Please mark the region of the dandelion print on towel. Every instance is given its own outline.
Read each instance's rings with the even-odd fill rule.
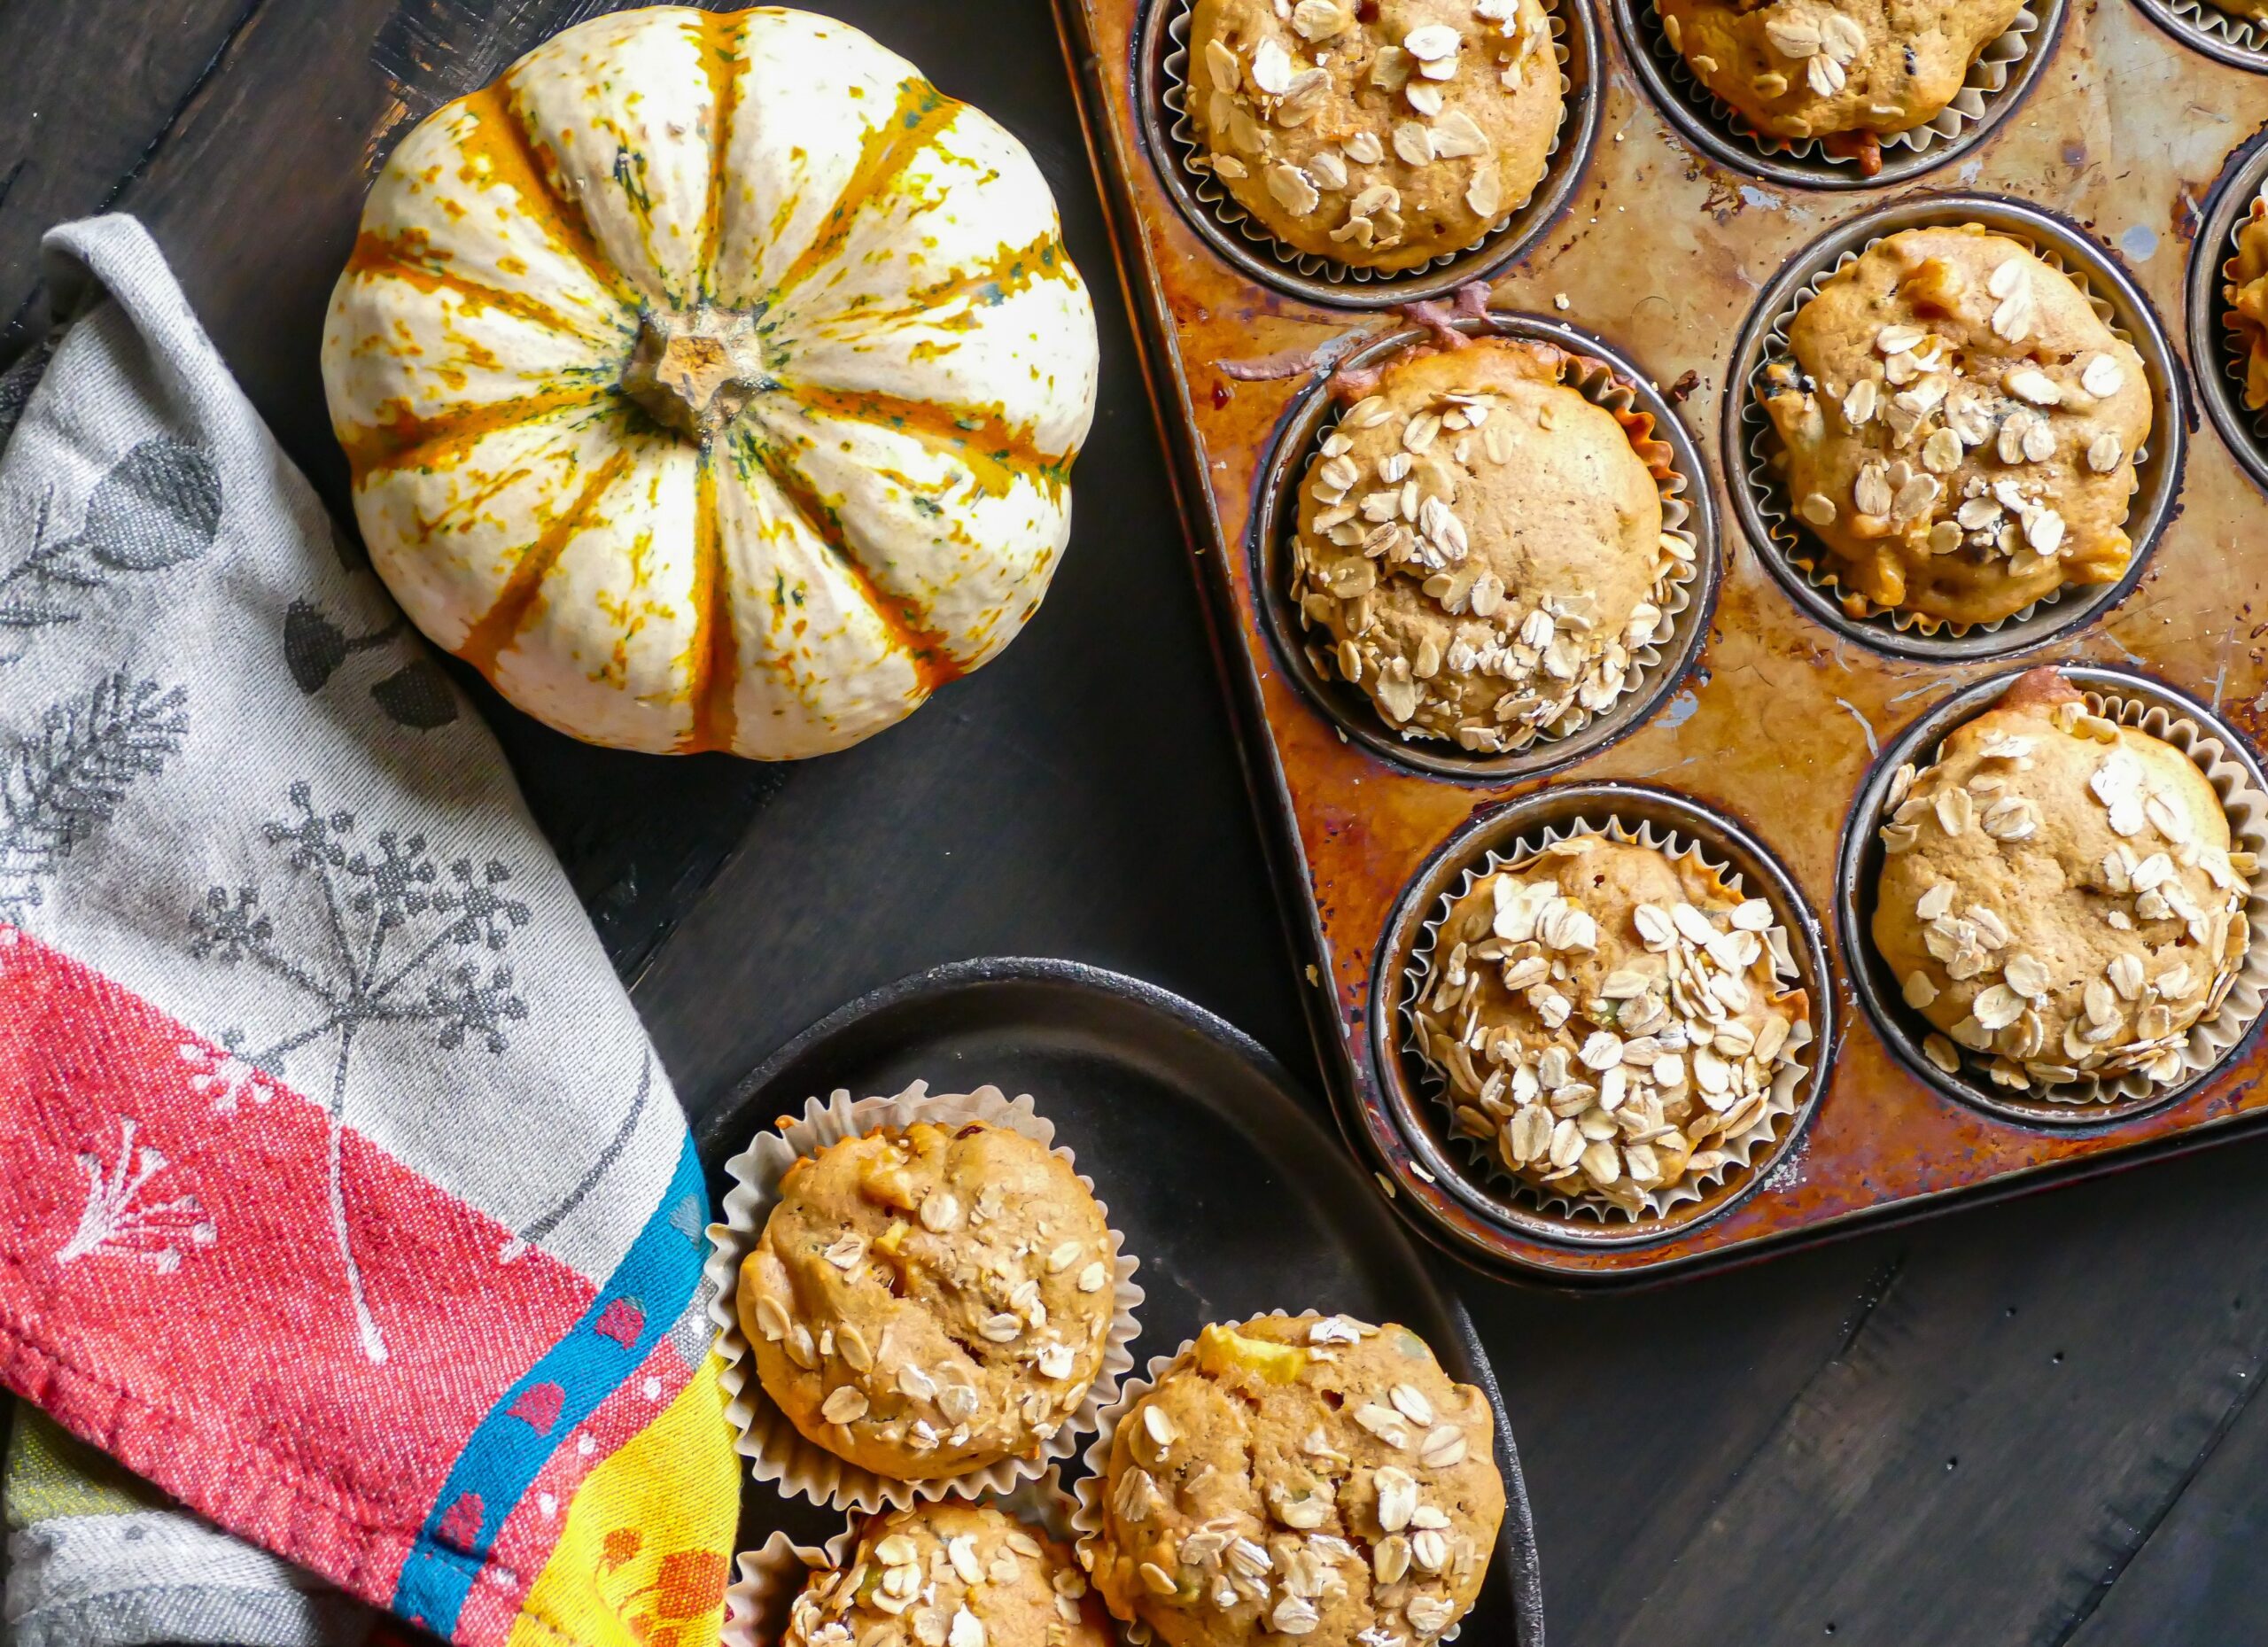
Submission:
[[[144,1193],[170,1164],[157,1148],[136,1145],[136,1122],[121,1117],[117,1158],[110,1163],[96,1154],[81,1154],[78,1161],[89,1182],[88,1198],[73,1236],[54,1255],[59,1264],[94,1255],[120,1256],[145,1263],[162,1275],[179,1270],[184,1253],[212,1246],[216,1231],[194,1194],[154,1199]]]
[[[528,1009],[501,955],[531,917],[529,908],[509,895],[509,870],[502,862],[459,858],[444,870],[431,858],[425,835],[384,830],[362,845],[353,812],[317,811],[308,781],[290,787],[291,818],[265,825],[262,836],[279,854],[290,899],[313,903],[315,943],[300,948],[284,937],[257,885],[213,886],[192,916],[194,959],[258,967],[285,984],[305,1004],[303,1024],[271,1045],[250,1048],[241,1029],[227,1030],[221,1043],[245,1065],[282,1079],[288,1063],[317,1059],[327,1068],[323,1080],[294,1084],[327,1107],[330,1211],[361,1351],[374,1363],[386,1359],[385,1338],[369,1310],[346,1216],[340,1147],[351,1069],[357,1047],[372,1036],[416,1035],[449,1053],[468,1056],[497,1055],[507,1049],[507,1026],[526,1019]]]

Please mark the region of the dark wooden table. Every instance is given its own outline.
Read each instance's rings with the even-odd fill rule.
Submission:
[[[2268,1150],[2256,1143],[1650,1294],[1573,1299],[1452,1274],[1481,1325],[1513,1412],[1540,1525],[1552,1639],[1564,1647],[1775,1647],[1834,1637],[1833,1647],[2252,1643],[2268,1640],[2268,1412],[2250,1410],[2268,1353]],[[1314,1068],[1095,194],[1046,0],[827,0],[1020,134],[1054,183],[1071,248],[1095,288],[1103,332],[1104,407],[1076,478],[1079,527],[1046,608],[1004,657],[898,728],[848,754],[790,768],[612,755],[558,739],[481,693],[531,798],[623,969],[687,1105],[698,1112],[773,1047],[851,995],[933,963],[984,952],[1067,955],[1140,975],[1225,1014],[1303,1072]],[[610,7],[601,0],[11,0],[0,19],[0,310],[16,346],[40,329],[37,237],[52,222],[113,208],[147,222],[252,401],[344,517],[344,466],[329,437],[315,361],[322,317],[374,160],[410,120],[484,82],[548,31]]]

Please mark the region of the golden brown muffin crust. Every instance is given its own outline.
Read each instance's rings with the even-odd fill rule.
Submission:
[[[860,1466],[898,1480],[959,1475],[1010,1457],[1034,1457],[1078,1405],[1099,1370],[1115,1309],[1115,1261],[1102,1211],[1067,1163],[1045,1147],[1007,1129],[974,1123],[949,1129],[927,1123],[840,1141],[790,1167],[758,1244],[743,1266],[737,1305],[765,1390],[810,1441]]]
[[[1875,608],[1911,611],[1961,625],[2000,621],[2067,585],[2115,582],[2130,565],[2132,544],[2124,527],[2137,482],[2133,459],[2152,430],[2151,391],[2140,354],[2113,334],[2074,282],[2012,239],[1971,224],[1908,230],[1885,238],[1823,284],[1787,327],[1792,361],[1767,368],[1767,410],[1779,439],[1788,496],[1803,529],[1828,548],[1855,616]]]
[[[1668,37],[1705,85],[1763,135],[1795,140],[1850,133],[1899,134],[1932,120],[1953,101],[1983,50],[2014,23],[2023,0],[1783,0],[1760,6],[1751,0],[1654,0]]]
[[[2248,348],[2245,405],[2254,411],[2268,408],[2268,214],[2256,202],[2253,215],[2237,234],[2237,254],[2227,267],[2225,295],[2232,312],[2233,322]]]
[[[1717,1171],[1736,1158],[1724,1147],[1767,1118],[1768,1093],[1780,1065],[1810,1039],[1807,996],[1781,983],[1788,941],[1766,900],[1744,898],[1705,865],[1633,843],[1586,834],[1477,880],[1443,918],[1415,1019],[1432,1061],[1447,1077],[1463,1131],[1491,1138],[1506,1167],[1528,1182],[1578,1200],[1598,1200],[1636,1213],[1647,1194]]]
[[[1433,1640],[1467,1612],[1479,1590],[1504,1511],[1504,1490],[1494,1462],[1492,1411],[1479,1388],[1452,1383],[1422,1340],[1402,1326],[1371,1327],[1343,1317],[1307,1315],[1208,1327],[1117,1424],[1102,1485],[1103,1527],[1081,1551],[1105,1600],[1119,1618],[1146,1622],[1169,1647],[1225,1647],[1295,1637],[1337,1644],[1396,1637],[1414,1644]]]
[[[1325,632],[1336,672],[1364,689],[1388,724],[1407,735],[1441,737],[1483,753],[1521,747],[1577,706],[1596,713],[1611,705],[1629,683],[1634,651],[1667,633],[1662,602],[1672,574],[1683,576],[1692,547],[1663,532],[1660,486],[1619,420],[1562,382],[1567,362],[1557,351],[1511,339],[1486,337],[1459,349],[1413,351],[1386,364],[1373,392],[1348,408],[1301,484],[1293,591],[1309,624]]]
[[[794,1604],[783,1647],[1112,1647],[1115,1635],[1068,1549],[989,1505],[944,1502],[885,1512],[870,1519],[861,1530],[843,1567],[815,1573]]]
[[[1903,790],[1882,834],[1886,851],[1871,928],[1875,944],[1913,1008],[1936,1028],[1928,1053],[1948,1074],[1960,1068],[1954,1043],[1977,1054],[1994,1081],[2015,1087],[2058,1084],[2137,1068],[2161,1083],[2179,1077],[2181,1045],[2199,1018],[2218,1008],[2249,941],[2243,905],[2249,856],[2231,853],[2231,828],[2215,789],[2188,757],[2166,742],[2090,714],[2082,697],[2051,668],[2030,672],[1992,708],[1949,734],[1935,764],[1899,780]]]
[[[1212,170],[1228,192],[1284,244],[1314,255],[1384,271],[1413,268],[1473,245],[1526,204],[1541,179],[1563,114],[1562,78],[1540,0],[1302,0],[1279,7],[1269,0],[1197,0],[1190,30],[1188,109]]]

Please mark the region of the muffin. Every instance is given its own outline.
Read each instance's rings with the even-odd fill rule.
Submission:
[[[1386,364],[1371,391],[1347,408],[1300,486],[1292,593],[1330,671],[1362,688],[1402,737],[1449,739],[1471,752],[1506,752],[1611,706],[1632,681],[1636,651],[1668,635],[1667,586],[1690,574],[1693,546],[1664,532],[1659,474],[1633,445],[1651,427],[1640,415],[1632,428],[1564,383],[1567,358],[1547,346],[1488,336],[1452,350],[1413,349]]]
[[[794,1603],[782,1647],[1113,1647],[1115,1635],[1068,1550],[988,1504],[942,1503],[893,1511],[874,1517],[864,1525],[844,1565],[816,1572]]]
[[[1408,269],[1475,245],[1527,202],[1541,180],[1564,113],[1561,73],[1540,0],[1196,0],[1190,32],[1187,106],[1208,167],[1228,193],[1282,244],[1305,253],[1381,272]]]
[[[1795,972],[1786,935],[1766,900],[1744,897],[1720,872],[1696,859],[1602,834],[1578,835],[1473,881],[1440,922],[1425,979],[1410,1011],[1420,1051],[1447,1082],[1460,1131],[1490,1140],[1508,1170],[1541,1191],[1637,1215],[1668,1191],[1707,1178],[1745,1157],[1729,1146],[1776,1123],[1772,1089],[1781,1071],[1813,1037],[1807,994],[1781,983]]]
[[[2183,1043],[2200,1019],[2218,1010],[2249,943],[2244,905],[2251,855],[2231,851],[2232,831],[2215,789],[2186,755],[2163,741],[2092,714],[2080,695],[2052,668],[2023,674],[1994,707],[1949,734],[1933,765],[1898,773],[1870,931],[1909,1006],[1933,1026],[1923,1050],[1942,1071],[1958,1074],[1965,1047],[1996,1083],[2013,1088],[2047,1087],[2135,1071],[2161,1084],[2181,1078]]]
[[[1169,1647],[1233,1647],[1297,1636],[1337,1644],[1431,1642],[1458,1621],[1478,1594],[1505,1509],[1504,1489],[1494,1461],[1492,1410],[1480,1388],[1451,1383],[1424,1341],[1406,1328],[1309,1315],[1207,1327],[1116,1423],[1100,1485],[1099,1527],[1079,1549],[1106,1603],[1121,1620],[1146,1624]]]
[[[2230,321],[2247,349],[2245,405],[2255,412],[2268,408],[2268,210],[2256,201],[2251,216],[2237,234],[2237,255],[2225,265],[2224,294],[2231,310]]]
[[[2015,23],[2023,0],[1782,0],[1759,5],[1750,0],[1654,0],[1666,36],[1703,84],[1761,135],[1789,140],[1845,138],[1829,146],[1878,169],[1880,140],[1929,123],[1952,103],[1984,49]]]
[[[2232,16],[2255,22],[2268,20],[2268,0],[2206,0],[2215,8]]]
[[[1007,1129],[972,1123],[880,1129],[798,1160],[781,1178],[779,1200],[742,1272],[736,1304],[765,1393],[812,1443],[877,1474],[906,1481],[958,1476],[1009,1457],[1034,1458],[1079,1405],[1100,1369],[1115,1311],[1115,1262],[1102,1210],[1066,1161],[1038,1143]]]
[[[1790,358],[1767,368],[1765,407],[1778,439],[1782,478],[1795,515],[1829,554],[1852,616],[1900,610],[1955,626],[1995,623],[2070,586],[2114,582],[2127,571],[2133,548],[2124,524],[2138,483],[2133,461],[2152,431],[2151,392],[2140,355],[2110,330],[2076,284],[2016,241],[1972,224],[1911,229],[1883,239],[1822,284],[1786,327]]]

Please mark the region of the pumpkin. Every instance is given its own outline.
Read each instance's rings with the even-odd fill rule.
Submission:
[[[906,717],[938,687],[997,655],[1036,610],[1068,535],[1068,469],[1091,422],[1098,349],[1090,297],[1065,252],[1052,197],[1025,148],[989,117],[935,90],[910,64],[844,24],[787,9],[726,14],[655,7],[607,15],[564,31],[518,61],[493,85],[439,110],[403,139],[374,185],[329,314],[322,361],[332,423],[351,464],[355,510],[374,564],[415,623],[526,711],[582,740],[633,749],[795,758],[843,748]]]

